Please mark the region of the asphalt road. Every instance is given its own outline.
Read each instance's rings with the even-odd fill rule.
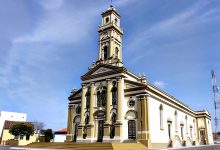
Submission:
[[[210,146],[200,146],[184,148],[169,148],[169,150],[220,150],[220,145],[212,145]],[[44,149],[32,149],[26,148],[28,149],[24,148],[20,148],[5,146],[1,146],[0,144],[0,150],[46,150]],[[163,150],[165,150],[164,148]]]

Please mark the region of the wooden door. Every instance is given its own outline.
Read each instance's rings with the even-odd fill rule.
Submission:
[[[104,125],[103,127],[104,121],[103,120],[99,120],[98,123],[98,137],[97,142],[102,142],[103,141],[103,137],[104,133],[103,134],[104,130]]]
[[[135,120],[129,120],[128,123],[128,138],[131,139],[136,139],[136,124]]]

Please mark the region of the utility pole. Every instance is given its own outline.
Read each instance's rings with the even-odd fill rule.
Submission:
[[[220,97],[219,92],[219,88],[217,84],[215,73],[213,70],[211,70],[212,82],[213,99],[214,103],[215,119],[214,117],[215,125],[215,132],[214,137],[215,141],[217,139],[218,125],[218,120],[219,122],[218,115],[217,115],[219,108],[220,110],[220,99],[219,99]]]

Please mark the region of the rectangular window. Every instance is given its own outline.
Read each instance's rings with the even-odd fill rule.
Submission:
[[[23,135],[20,135],[20,140],[23,140]]]

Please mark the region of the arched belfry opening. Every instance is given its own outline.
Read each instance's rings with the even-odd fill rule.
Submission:
[[[108,56],[108,46],[104,46],[103,53],[103,59],[106,60]]]

